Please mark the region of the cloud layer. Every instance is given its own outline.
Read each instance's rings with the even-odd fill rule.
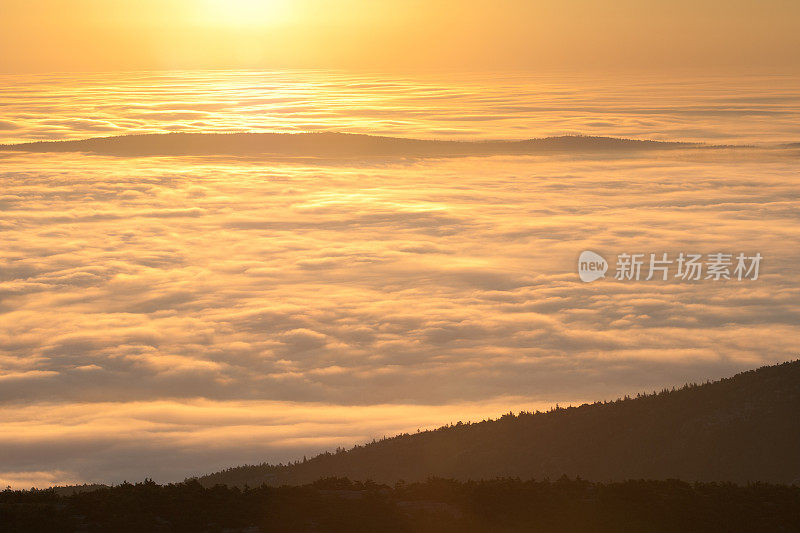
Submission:
[[[0,75],[0,143],[88,138],[136,133],[203,132],[273,132],[338,131],[430,139],[520,139],[571,134],[582,134],[645,139],[733,143],[786,142],[800,140],[800,90],[793,76],[743,76],[675,77],[667,82],[660,78],[637,76],[599,76],[463,75],[393,78],[320,71],[198,71],[168,73]]]
[[[800,292],[796,282],[799,242],[794,157],[781,151],[707,154],[677,152],[653,158],[496,157],[355,166],[266,165],[219,159],[121,159],[74,155],[8,155],[2,162],[0,289],[0,399],[4,404],[1,477],[9,483],[119,480],[143,471],[163,481],[243,461],[280,459],[462,417],[497,415],[509,408],[614,397],[629,392],[726,375],[745,368],[795,358]],[[761,253],[764,257],[759,281],[580,282],[576,270],[577,255],[587,248],[612,259],[617,253]],[[317,426],[336,413],[348,419],[341,427]]]
[[[164,482],[242,462],[286,460],[375,437],[525,408],[594,400],[732,374],[739,370],[797,357],[799,233],[796,149],[748,149],[621,155],[495,157],[434,160],[279,164],[220,158],[109,158],[76,154],[1,154],[0,170],[0,482],[20,485],[153,478]],[[778,143],[800,139],[800,90],[791,78],[598,79],[521,76],[391,80],[337,73],[183,72],[162,74],[2,76],[0,80],[0,142],[73,139],[133,133],[330,130],[441,139],[516,139],[574,133],[714,143]],[[594,250],[612,261],[619,253],[761,253],[764,257],[759,281],[580,282],[575,265],[582,250]]]

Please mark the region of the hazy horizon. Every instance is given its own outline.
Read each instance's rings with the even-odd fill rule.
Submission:
[[[277,71],[248,70],[14,75],[0,75],[0,96],[4,101],[0,123],[0,144],[42,140],[70,140],[138,133],[200,132],[204,133],[333,131],[429,139],[485,140],[490,139],[524,139],[564,135],[593,135],[652,140],[702,142],[712,144],[787,143],[800,141],[800,85],[795,77],[780,75],[725,76],[710,74],[668,78],[651,75],[591,75],[577,72],[556,77],[531,73],[392,76],[336,71],[295,70]]]

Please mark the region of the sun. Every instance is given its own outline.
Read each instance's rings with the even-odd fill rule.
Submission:
[[[290,0],[201,0],[202,10],[201,17],[207,24],[232,27],[255,27],[272,26],[286,19],[289,11]]]

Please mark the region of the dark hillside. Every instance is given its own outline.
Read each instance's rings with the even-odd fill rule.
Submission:
[[[502,477],[556,479],[563,475],[599,481],[647,478],[711,481],[791,483],[800,479],[800,360],[746,372],[728,379],[604,403],[557,409],[544,413],[508,414],[497,420],[455,425],[411,435],[403,435],[333,454],[328,453],[290,465],[267,465],[239,467],[199,478],[206,487],[221,483],[232,485],[301,484],[332,476],[391,483],[399,480],[414,481],[436,476],[463,480]]]

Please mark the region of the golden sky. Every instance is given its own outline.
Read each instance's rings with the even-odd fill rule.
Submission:
[[[586,0],[502,0],[491,2],[471,0],[338,0],[2,0],[0,6],[0,72],[198,68],[335,68],[381,70],[596,68],[604,69],[700,67],[785,69],[797,67],[796,49],[800,48],[800,3],[793,0],[746,1],[624,0],[611,3]]]

